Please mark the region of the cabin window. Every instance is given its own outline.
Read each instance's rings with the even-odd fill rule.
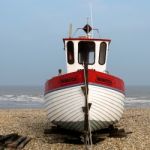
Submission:
[[[95,60],[95,43],[94,42],[82,41],[80,43],[79,41],[78,48],[78,60],[80,64],[84,64],[82,63],[85,62],[90,65],[94,64]]]
[[[73,64],[74,62],[74,45],[72,41],[69,41],[67,44],[67,60],[69,64]]]
[[[103,41],[100,45],[100,50],[99,57],[99,61],[100,65],[104,65],[106,60],[106,54],[107,44],[104,42]]]

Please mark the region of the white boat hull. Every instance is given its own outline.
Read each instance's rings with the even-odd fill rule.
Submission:
[[[81,88],[82,85],[76,85],[76,86],[64,88],[46,93],[44,99],[45,97],[45,107],[48,117],[49,120],[53,123],[62,127],[63,128],[67,129],[74,130],[81,132],[84,130],[84,114],[82,109],[85,105],[85,98]],[[108,126],[113,124],[119,121],[122,116],[124,108],[124,101],[125,97],[124,94],[117,90],[102,86],[89,84],[89,88],[88,103],[92,103],[91,107],[89,111],[89,115],[90,125],[91,131],[94,131],[99,130],[103,128],[107,128]]]

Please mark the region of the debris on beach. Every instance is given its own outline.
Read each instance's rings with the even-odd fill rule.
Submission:
[[[20,150],[24,148],[27,143],[31,140],[31,138],[26,136],[22,136],[15,133],[11,133],[13,134],[4,135],[0,135],[0,150],[4,150],[6,148],[13,149],[11,150],[16,149]]]

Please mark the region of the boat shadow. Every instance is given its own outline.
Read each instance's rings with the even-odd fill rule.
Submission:
[[[52,126],[51,128],[47,129],[44,130],[44,135],[49,139],[48,142],[49,143],[53,144],[58,143],[75,144],[83,144],[84,142],[84,135],[82,133],[74,131],[64,129],[57,126]],[[118,128],[113,126],[111,126],[108,128],[102,129],[98,131],[94,132],[92,132],[92,140],[93,144],[96,144],[103,141],[107,138],[124,138],[128,136],[126,135],[133,133],[131,132],[124,132],[126,131],[122,128]]]

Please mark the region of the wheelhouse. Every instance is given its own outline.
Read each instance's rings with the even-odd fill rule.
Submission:
[[[67,72],[74,72],[83,69],[83,65],[84,61],[88,64],[88,68],[91,69],[102,72],[107,72],[106,69],[108,52],[109,44],[111,40],[107,39],[102,39],[84,38],[66,38],[64,39],[64,43],[66,58],[67,68]]]
[[[82,69],[84,68],[83,66],[85,62],[88,66],[88,69],[91,69],[102,72],[107,72],[106,68],[108,52],[109,45],[111,41],[110,39],[106,39],[94,38],[90,35],[90,32],[93,30],[98,30],[96,29],[92,29],[92,27],[90,25],[86,24],[83,28],[79,28],[77,29],[82,29],[86,34],[86,36],[81,36],[78,38],[72,38],[70,34],[69,37],[69,38],[62,39],[64,40],[64,45],[66,57],[67,68],[67,72],[74,72]]]

